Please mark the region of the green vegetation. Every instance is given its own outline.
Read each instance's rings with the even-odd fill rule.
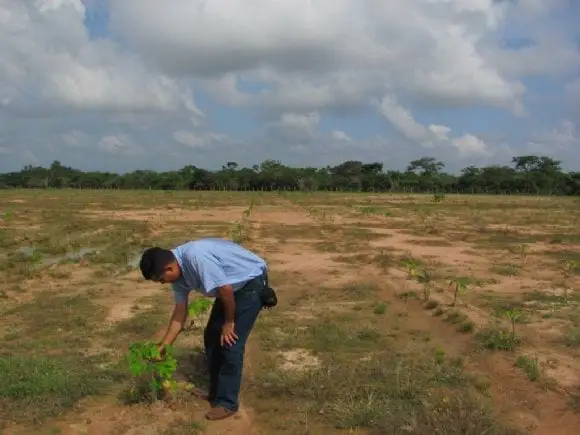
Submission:
[[[173,350],[172,346],[167,346],[164,354],[161,353],[158,345],[152,342],[147,341],[134,343],[130,345],[127,357],[130,371],[133,376],[138,378],[145,377],[149,379],[149,384],[151,388],[152,397],[155,401],[162,388],[170,390],[175,387],[173,379],[173,375],[177,367],[177,361],[173,356]],[[136,387],[131,391],[136,392]]]
[[[580,172],[564,173],[561,168],[561,162],[546,156],[513,156],[512,167],[495,165],[479,168],[472,166],[464,168],[459,176],[442,172],[445,164],[431,157],[424,157],[409,163],[406,171],[388,170],[384,171],[382,162],[366,163],[358,161],[347,161],[337,166],[325,168],[294,168],[286,166],[275,160],[267,160],[250,168],[240,168],[236,162],[229,162],[220,170],[213,172],[190,165],[179,170],[160,173],[152,171],[137,171],[121,175],[103,172],[85,172],[64,166],[56,160],[49,168],[26,166],[22,171],[0,175],[0,187],[55,188],[71,187],[76,188],[104,188],[182,190],[268,190],[301,191],[324,190],[412,192],[435,192],[432,198],[434,204],[445,203],[445,192],[500,194],[508,193],[580,195]]]
[[[0,391],[0,428],[11,421],[20,423],[31,422],[37,423],[50,416],[55,416],[70,408],[80,399],[87,396],[104,393],[108,387],[111,387],[119,376],[113,371],[101,368],[93,361],[86,359],[39,356],[27,356],[5,355],[0,357],[0,371],[3,385]]]

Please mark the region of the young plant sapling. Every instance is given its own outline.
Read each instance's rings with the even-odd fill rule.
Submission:
[[[428,301],[431,293],[431,289],[433,285],[433,280],[430,272],[425,269],[421,269],[415,272],[416,281],[423,285],[423,293],[424,301]]]
[[[173,355],[173,347],[168,345],[165,349],[165,353],[162,355],[157,344],[147,341],[134,343],[130,345],[127,357],[130,372],[136,378],[146,377],[150,379],[149,383],[152,393],[153,400],[157,400],[159,392],[163,389],[172,391],[177,383],[172,379],[177,367],[177,361]]]
[[[520,320],[522,316],[522,312],[520,310],[516,309],[510,309],[505,312],[506,317],[510,320],[512,329],[511,328],[511,332],[510,341],[512,345],[517,341],[516,330],[516,323]]]
[[[210,299],[202,298],[198,298],[189,304],[188,309],[188,316],[191,318],[190,327],[191,328],[195,327],[195,322],[212,307],[212,303]]]
[[[450,306],[455,306],[456,304],[458,295],[467,291],[469,283],[469,278],[465,277],[456,277],[449,280],[449,286],[454,286],[454,292],[453,301]]]

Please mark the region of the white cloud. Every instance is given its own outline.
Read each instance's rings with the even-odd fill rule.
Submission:
[[[293,111],[359,104],[385,85],[403,87],[425,98],[453,105],[465,105],[479,102],[512,109],[521,107],[520,99],[525,89],[519,82],[508,80],[483,56],[479,46],[486,43],[485,36],[497,30],[510,9],[508,5],[488,0],[478,2],[413,0],[387,2],[346,0],[297,0],[292,2],[264,0],[217,0],[206,2],[201,0],[160,2],[153,0],[111,0],[113,25],[150,64],[170,74],[191,75],[211,80],[210,89],[228,100],[238,103],[269,104]],[[236,74],[270,83],[272,89],[255,96],[245,94],[237,87]]]
[[[484,141],[477,137],[471,134],[468,134],[452,140],[451,142],[457,149],[461,157],[481,156],[485,156],[489,154],[487,147]]]
[[[537,134],[537,139],[529,142],[528,145],[533,151],[545,154],[549,154],[557,150],[564,150],[577,145],[580,145],[580,132],[577,132],[576,125],[575,123],[568,119],[563,119],[558,126],[549,131]]]
[[[332,133],[333,140],[334,139],[338,141],[352,142],[352,138],[345,132],[341,130],[334,130]]]
[[[428,127],[429,131],[435,135],[438,140],[444,141],[448,140],[448,136],[451,131],[451,128],[447,126],[441,125],[433,125],[433,124]]]
[[[201,112],[194,104],[191,95],[172,78],[149,71],[130,53],[122,50],[114,42],[107,40],[91,41],[84,26],[85,8],[80,0],[55,1],[3,0],[0,10],[0,98],[6,108],[26,112],[38,111],[41,107],[115,111],[175,111],[181,108],[196,117],[202,116]]]
[[[231,142],[230,138],[226,135],[211,132],[207,133],[200,133],[182,130],[173,132],[173,137],[175,141],[190,148],[199,149],[203,149],[220,142],[225,143]]]
[[[76,148],[83,148],[88,146],[90,141],[90,137],[86,134],[77,130],[72,130],[62,135],[62,139],[65,145],[69,147]]]
[[[102,151],[108,154],[121,155],[133,155],[139,152],[140,148],[134,144],[132,140],[129,136],[122,134],[118,135],[114,135],[102,137],[97,146]]]
[[[277,125],[284,129],[292,130],[297,131],[304,133],[311,133],[316,127],[320,121],[320,115],[316,112],[305,113],[307,114],[287,113],[283,113],[280,118]]]
[[[489,154],[488,148],[485,142],[481,139],[472,134],[466,134],[458,138],[450,138],[451,128],[443,125],[432,124],[427,127],[415,120],[410,111],[399,104],[395,97],[386,95],[378,106],[379,112],[387,119],[396,130],[408,139],[419,144],[424,147],[431,148],[436,146],[445,147],[454,147],[458,152],[460,158],[479,156],[485,156]]]

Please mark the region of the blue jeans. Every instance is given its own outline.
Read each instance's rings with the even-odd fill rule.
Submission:
[[[242,289],[234,292],[235,304],[235,333],[239,338],[233,346],[221,346],[220,341],[222,327],[225,322],[224,308],[220,299],[216,297],[204,334],[204,342],[209,374],[209,399],[212,406],[219,406],[236,412],[239,407],[239,394],[241,385],[245,347],[248,338],[256,320],[262,308],[261,294],[265,286],[265,276],[260,276],[248,282]]]

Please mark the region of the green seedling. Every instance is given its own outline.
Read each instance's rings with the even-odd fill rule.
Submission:
[[[417,263],[413,260],[409,259],[404,261],[404,264],[408,272],[408,277],[411,278],[415,278],[417,271],[418,267]]]
[[[458,295],[463,293],[467,291],[469,283],[469,279],[466,277],[456,277],[449,280],[449,286],[454,286],[454,292],[453,301],[451,305],[454,306],[456,305]]]
[[[568,278],[575,274],[576,272],[580,267],[580,266],[577,261],[566,259],[565,258],[561,260],[561,266],[563,274],[565,278]]]
[[[212,303],[209,299],[201,298],[198,298],[188,305],[188,315],[191,317],[196,317],[207,312],[212,305]]]
[[[198,298],[189,304],[188,309],[188,315],[191,319],[189,326],[189,328],[194,328],[196,320],[197,320],[211,308],[213,304],[211,300],[204,298]]]
[[[175,389],[176,382],[172,379],[177,367],[177,361],[173,355],[173,346],[167,346],[164,355],[161,354],[158,345],[149,341],[131,343],[127,356],[130,372],[136,378],[146,377],[150,379],[149,384],[151,388],[153,400],[156,400],[160,391],[163,389],[170,390]]]
[[[433,201],[437,203],[439,203],[446,199],[446,195],[443,193],[435,193],[433,196]]]
[[[424,269],[418,269],[414,268],[416,269],[412,269],[411,274],[417,281],[419,283],[423,285],[423,297],[425,302],[430,299],[431,290],[433,285],[433,280],[430,272]]]
[[[516,323],[520,320],[522,316],[522,312],[520,310],[516,309],[510,309],[506,311],[505,312],[505,316],[510,320],[511,324],[511,341],[514,342],[516,341]]]

